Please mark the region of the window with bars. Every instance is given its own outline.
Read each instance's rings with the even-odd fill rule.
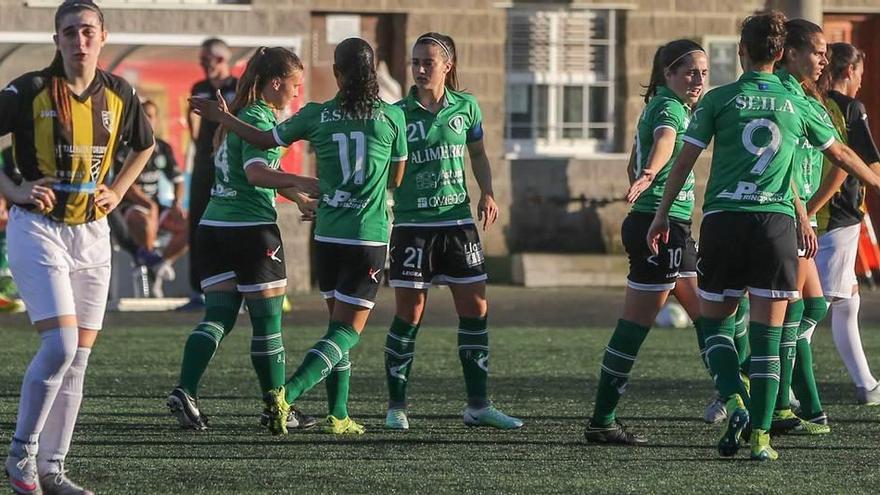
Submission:
[[[508,153],[517,154],[576,155],[613,151],[614,135],[613,115],[616,31],[614,10],[601,9],[579,10],[559,9],[551,10],[515,9],[508,10],[506,137]]]
[[[709,75],[709,89],[730,83],[736,81],[742,73],[738,52],[739,37],[733,36],[706,36],[703,40],[703,46],[707,52],[711,65]]]

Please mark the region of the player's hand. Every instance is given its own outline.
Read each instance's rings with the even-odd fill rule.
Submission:
[[[656,214],[649,228],[647,236],[647,244],[652,254],[657,254],[659,251],[659,245],[668,243],[670,229],[668,216]]]
[[[210,121],[217,122],[221,120],[223,115],[228,113],[228,107],[219,90],[216,93],[217,100],[216,101],[201,97],[190,97],[188,101],[193,111],[204,118]]]
[[[105,184],[101,184],[97,188],[95,195],[95,204],[99,210],[101,210],[104,214],[108,214],[114,210],[118,205],[121,199],[117,193],[111,188]]]
[[[634,203],[640,196],[650,186],[654,179],[655,175],[652,171],[644,170],[640,175],[631,185],[626,195],[626,200],[630,203]]]
[[[54,208],[56,200],[55,194],[51,186],[58,181],[54,178],[49,177],[45,177],[34,181],[24,181],[18,186],[12,190],[8,199],[13,203],[20,204],[30,204],[35,205],[40,212],[49,212]]]
[[[310,199],[303,201],[296,202],[301,214],[301,221],[314,221],[316,217],[316,213],[318,205],[318,199]]]
[[[172,205],[170,210],[170,214],[176,218],[184,221],[187,217],[186,211],[183,208],[181,203],[175,200]]]
[[[486,193],[481,195],[478,205],[477,210],[478,221],[481,221],[483,230],[485,231],[496,222],[499,214],[499,210],[492,194],[490,193]]]
[[[800,229],[799,235],[801,236],[805,250],[804,258],[809,259],[814,258],[818,251],[818,239],[816,233],[808,221],[800,223],[799,227]]]
[[[308,196],[313,198],[318,197],[319,193],[319,183],[318,179],[314,177],[302,176],[297,176],[296,184],[295,187],[302,193]]]

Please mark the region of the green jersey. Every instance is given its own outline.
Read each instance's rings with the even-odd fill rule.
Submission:
[[[378,103],[368,119],[355,118],[343,111],[337,98],[323,103],[309,103],[296,114],[276,127],[273,132],[277,143],[285,147],[298,140],[308,140],[315,149],[319,182],[320,197],[316,220],[315,239],[319,241],[359,245],[385,245],[388,241],[388,218],[385,192],[389,176],[390,162],[406,161],[407,151],[404,114],[400,108],[383,102]]]
[[[636,164],[635,173],[637,177],[648,165],[647,161],[654,143],[654,133],[660,128],[668,128],[676,133],[675,144],[671,157],[656,175],[650,186],[639,197],[632,207],[633,212],[655,213],[662,199],[666,181],[672,167],[683,145],[683,136],[689,124],[689,109],[674,92],[664,86],[659,86],[655,96],[648,102],[638,122],[635,140]],[[670,209],[669,215],[673,218],[686,221],[691,219],[695,197],[695,177],[692,171]]]
[[[710,90],[694,110],[684,141],[705,149],[713,137],[717,136],[703,209],[707,213],[718,211],[751,212],[778,212],[794,217],[793,193],[791,187],[793,172],[793,157],[799,136],[805,136],[811,145],[823,151],[835,141],[835,131],[804,99],[790,93],[773,73],[747,72],[733,83]]]
[[[248,180],[245,171],[248,166],[261,165],[277,170],[280,166],[281,148],[262,150],[244,141],[237,135],[230,132],[226,136],[222,144],[215,154],[215,178],[210,200],[200,221],[201,225],[218,226],[238,226],[268,224],[275,224],[277,216],[275,203],[276,189],[253,186]],[[264,100],[260,100],[241,110],[238,114],[239,119],[261,130],[272,130],[276,124],[276,115]]]
[[[465,181],[464,160],[467,149],[467,144],[481,140],[483,136],[481,111],[474,97],[468,94],[445,89],[443,107],[435,114],[424,108],[417,99],[414,86],[407,97],[397,103],[406,115],[406,131],[409,153],[405,174],[401,186],[394,191],[394,225],[442,226],[473,223]]]

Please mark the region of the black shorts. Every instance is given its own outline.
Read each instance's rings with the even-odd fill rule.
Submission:
[[[395,287],[422,289],[430,288],[432,284],[467,284],[485,281],[487,277],[484,266],[484,257],[476,226],[472,224],[432,227],[397,226],[393,228],[390,247],[390,286]]]
[[[267,289],[287,286],[284,252],[280,232],[276,224],[263,225],[235,227],[223,227],[199,225],[196,234],[196,251],[191,258],[197,265],[198,272],[202,275],[201,286],[203,288],[227,280],[236,279],[238,292],[256,292]]]
[[[340,301],[369,309],[373,307],[378,289],[381,284],[387,249],[386,245],[376,246],[352,245],[319,241],[315,241],[315,257],[319,289],[325,299],[333,298]]]
[[[794,218],[781,213],[717,212],[704,217],[701,228],[698,267],[699,277],[698,281],[700,296],[705,300],[721,302],[727,297],[740,298],[746,290],[755,296],[777,299],[790,299],[798,296],[797,283],[797,238]]]
[[[678,278],[696,277],[697,250],[695,241],[691,236],[691,223],[670,219],[670,231],[668,243],[660,245],[658,254],[652,255],[647,244],[647,234],[654,217],[653,213],[631,212],[625,219],[621,228],[621,235],[624,247],[628,255],[630,266],[626,284],[631,288],[646,291],[665,291],[673,289]]]

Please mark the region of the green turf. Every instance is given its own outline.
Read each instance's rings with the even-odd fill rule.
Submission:
[[[775,492],[796,493],[873,492],[880,482],[877,467],[878,451],[877,420],[880,410],[852,405],[852,390],[826,328],[817,333],[817,363],[822,390],[834,432],[825,438],[779,438],[774,443],[782,457],[776,464],[747,462],[744,453],[734,460],[719,460],[714,447],[719,428],[699,421],[711,386],[694,353],[695,339],[689,330],[655,330],[646,342],[619,412],[627,425],[650,436],[651,446],[637,449],[591,446],[582,442],[582,432],[608,330],[513,328],[493,328],[491,393],[499,407],[526,420],[525,429],[513,432],[467,429],[460,420],[464,392],[452,329],[422,328],[410,386],[411,431],[383,432],[385,388],[382,370],[384,332],[378,324],[370,327],[353,354],[352,415],[366,424],[368,434],[359,438],[335,439],[314,431],[274,439],[258,427],[257,383],[248,356],[249,328],[246,324],[226,339],[203,383],[202,406],[211,417],[211,431],[200,433],[182,431],[165,411],[164,396],[175,383],[187,327],[108,328],[91,359],[82,414],[68,465],[75,478],[99,493],[368,493],[457,492],[577,493]],[[12,431],[20,377],[38,341],[34,332],[25,328],[4,328],[0,377],[0,440],[7,443]],[[287,362],[293,368],[312,341],[323,333],[322,327],[296,328],[286,323]],[[326,409],[322,384],[299,405],[308,412],[322,415]],[[862,331],[870,357],[880,355],[880,336],[873,328]]]

